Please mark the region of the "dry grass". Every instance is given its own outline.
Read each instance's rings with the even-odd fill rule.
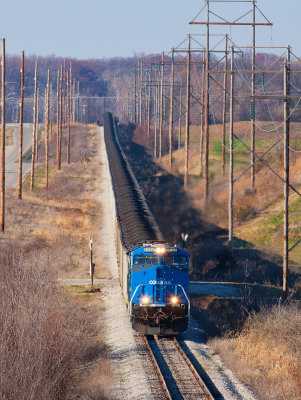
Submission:
[[[84,303],[76,294],[57,287],[56,278],[89,278],[89,237],[93,237],[96,248],[98,231],[101,221],[101,210],[96,198],[99,185],[97,171],[99,161],[94,156],[98,141],[95,129],[78,126],[72,129],[73,138],[71,152],[74,156],[74,160],[69,167],[63,164],[61,171],[57,172],[54,165],[51,169],[49,190],[45,192],[44,185],[43,163],[39,167],[42,173],[36,173],[36,192],[28,192],[25,187],[22,201],[18,201],[14,190],[7,191],[6,202],[6,231],[0,238],[0,299],[1,303],[0,320],[0,399],[71,399],[94,400],[108,399],[112,376],[103,341],[101,329],[98,319],[101,312],[101,301],[98,292],[90,295]],[[102,255],[97,251],[94,258],[97,277],[107,276],[102,261]],[[42,148],[40,162],[44,162]]]
[[[231,369],[235,370],[239,377],[252,387],[252,388],[262,399],[285,400],[296,400],[301,398],[301,336],[300,332],[301,316],[300,308],[294,305],[287,305],[285,306],[275,306],[271,309],[266,309],[250,318],[242,332],[232,339],[212,339],[211,345],[225,360],[227,364]]]
[[[0,399],[63,399],[81,391],[79,379],[79,369],[89,360],[92,348],[96,347],[98,331],[92,314],[82,309],[64,295],[62,291],[55,285],[53,270],[53,263],[46,251],[34,253],[24,258],[24,249],[18,246],[1,253],[0,267],[0,299],[1,303],[0,316],[1,325],[0,338]]]

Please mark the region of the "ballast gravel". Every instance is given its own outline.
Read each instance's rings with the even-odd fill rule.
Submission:
[[[151,363],[148,359],[148,355],[141,350],[141,344],[137,338],[137,334],[132,330],[127,309],[120,288],[114,231],[115,209],[112,187],[102,128],[100,128],[101,132],[100,149],[99,149],[101,172],[100,170],[101,182],[100,192],[98,198],[102,207],[103,215],[102,226],[99,235],[99,245],[105,260],[106,267],[112,278],[102,283],[102,294],[104,310],[100,316],[100,322],[104,328],[105,334],[105,340],[109,350],[115,380],[113,386],[112,398],[118,400],[157,400],[160,396],[154,390],[156,374]],[[188,350],[200,364],[205,372],[209,376],[212,383],[220,394],[220,399],[231,400],[256,400],[255,396],[247,386],[241,383],[233,372],[225,368],[220,357],[213,354],[204,340],[205,334],[196,322],[192,320],[188,330],[179,337],[180,341],[184,342]]]
[[[115,381],[112,395],[114,399],[130,400],[155,399],[148,384],[148,379],[143,365],[143,361],[136,344],[127,309],[121,291],[119,280],[114,231],[114,212],[115,214],[113,195],[108,164],[103,136],[103,128],[99,128],[102,130],[100,148],[101,178],[100,180],[101,184],[99,199],[102,206],[103,216],[102,226],[99,237],[99,244],[105,260],[106,267],[113,278],[102,287],[103,299],[105,311],[100,317],[101,323],[105,327],[106,343],[109,349]]]

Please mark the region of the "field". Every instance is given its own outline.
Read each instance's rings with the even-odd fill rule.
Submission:
[[[97,238],[98,230],[101,223],[101,212],[97,198],[99,183],[97,179],[97,158],[98,128],[91,126],[79,126],[72,127],[71,165],[65,165],[65,152],[63,152],[63,165],[61,171],[57,171],[55,164],[55,142],[51,146],[51,160],[48,191],[44,189],[45,180],[44,176],[45,168],[42,147],[35,177],[35,191],[29,192],[29,176],[24,181],[23,200],[17,200],[16,190],[7,190],[6,203],[6,231],[0,238],[1,257],[0,268],[1,281],[0,290],[2,309],[0,316],[2,329],[0,335],[0,395],[2,399],[24,398],[24,393],[32,393],[32,398],[55,399],[77,398],[84,400],[109,398],[111,371],[100,325],[95,317],[103,309],[100,297],[101,287],[82,286],[75,284],[65,286],[57,284],[64,279],[89,279],[89,237]],[[102,257],[96,245],[94,255],[94,261],[96,265],[96,277],[108,277],[102,262]],[[12,352],[10,340],[14,347]]]

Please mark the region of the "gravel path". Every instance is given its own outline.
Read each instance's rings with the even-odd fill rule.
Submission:
[[[100,247],[104,256],[107,268],[111,275],[112,279],[107,281],[103,287],[102,294],[105,310],[104,314],[101,315],[101,323],[105,326],[106,342],[110,351],[114,375],[115,379],[113,395],[114,399],[130,400],[155,399],[149,386],[149,382],[144,367],[143,356],[141,355],[136,343],[124,300],[122,296],[120,287],[114,235],[114,219],[113,196],[102,130],[101,135],[100,153],[101,173],[101,185],[99,199],[103,209],[103,221],[99,236]]]

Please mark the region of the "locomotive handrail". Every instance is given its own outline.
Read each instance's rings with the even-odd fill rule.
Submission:
[[[188,317],[190,317],[190,301],[185,291],[185,290],[182,285],[178,284],[176,286],[181,288],[182,289],[188,303]]]
[[[139,284],[136,288],[131,298],[130,303],[130,314],[132,317],[132,301],[137,291],[140,286],[144,286],[143,284]]]

